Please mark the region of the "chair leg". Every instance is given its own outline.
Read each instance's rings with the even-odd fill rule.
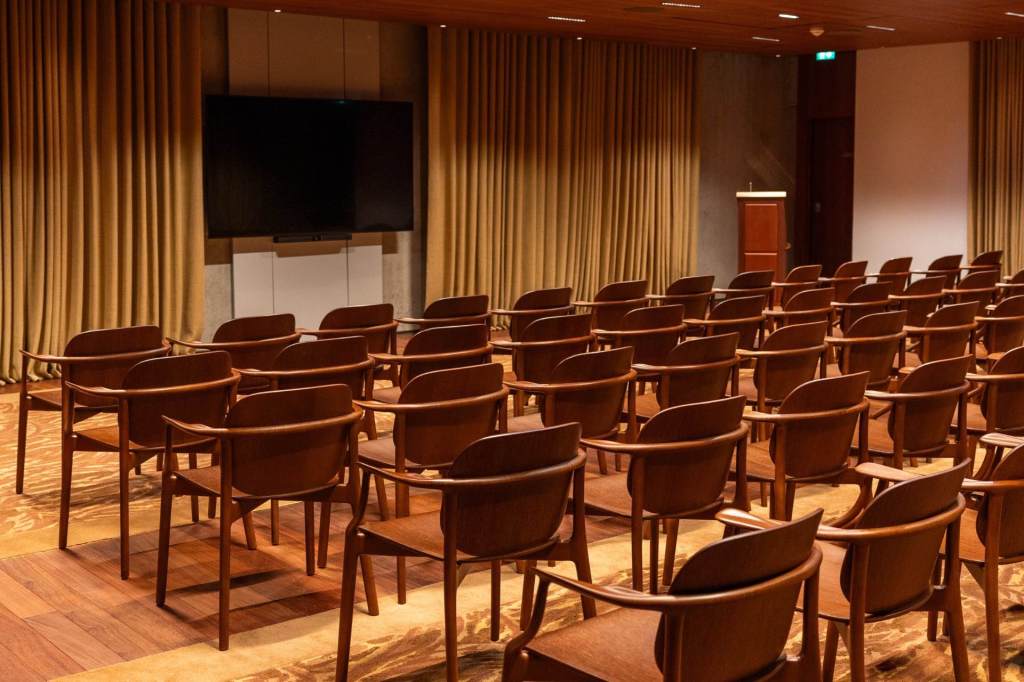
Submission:
[[[763,507],[768,507],[769,502],[768,497],[768,490],[767,483],[763,482],[759,482],[759,489],[760,505]]]
[[[247,512],[241,515],[246,543],[246,545],[249,550],[253,550],[257,549],[257,544],[253,521],[252,512]],[[231,521],[229,521],[230,526]]]
[[[280,544],[280,522],[279,501],[275,499],[276,500],[271,500],[271,539],[272,545],[276,546]]]
[[[827,625],[822,674],[822,678],[823,682],[831,682],[834,677],[835,662],[837,654],[839,633],[835,624],[829,621]]]
[[[347,682],[354,611],[357,562],[361,557],[353,546],[353,536],[347,534],[343,559],[341,587],[340,617],[337,660],[336,667],[336,681]],[[366,575],[364,563],[364,580]]]
[[[59,514],[59,549],[67,549],[72,473],[73,453],[70,439],[62,438],[60,507]]]
[[[577,577],[580,581],[588,583],[593,582],[589,561],[589,556],[586,544],[580,541],[572,550],[572,560],[577,572]],[[581,597],[581,603],[584,619],[596,617],[596,605],[593,599],[588,597]]]
[[[650,590],[651,594],[658,594],[660,556],[659,547],[660,525],[657,520],[652,520],[651,525],[650,548]]]
[[[534,575],[529,569],[536,566],[536,561],[526,561],[524,572],[522,599],[520,619],[520,630],[525,630],[531,620],[535,583],[535,579]]]
[[[308,500],[303,502],[304,512],[304,537],[306,568],[307,575],[311,576],[315,574],[315,565],[316,561],[315,552],[316,543],[315,539],[314,518],[315,509],[314,502]]]
[[[320,503],[320,519],[319,540],[317,566],[322,569],[326,567],[327,560],[332,509],[332,504],[330,500],[326,500]]]
[[[209,519],[213,519],[216,518],[217,508],[217,498],[212,496],[208,500],[208,507],[207,514]]]
[[[960,597],[957,589],[957,599],[952,603],[950,610],[946,612],[944,620],[949,626],[950,633],[951,651],[954,673],[954,679],[958,682],[965,682],[971,679],[968,664],[965,629]],[[999,657],[997,653],[995,670],[999,672]],[[990,680],[996,680],[1000,679],[998,675],[994,677],[990,676]],[[990,671],[992,666],[990,661]]]
[[[495,642],[499,640],[500,624],[500,604],[501,582],[501,561],[492,561],[490,565],[491,590],[490,599],[490,639]]]
[[[197,524],[199,520],[199,507],[198,496],[192,495],[190,498],[192,522]],[[189,469],[193,469],[197,468],[197,457],[196,453],[188,453],[188,463]],[[158,463],[163,459],[159,457],[157,459]]]
[[[792,521],[795,499],[796,483],[791,482],[787,482],[786,488],[785,505],[785,516],[784,520],[788,521]]]
[[[367,609],[369,614],[375,616],[379,615],[379,606],[376,589],[372,560],[371,555],[360,555],[360,567],[362,571],[364,584],[364,592],[367,604]]]
[[[998,586],[998,565],[993,566],[986,566],[984,570],[984,583],[987,641],[988,659],[988,676],[993,682],[1002,679],[1002,673],[1000,639],[1000,618]]]
[[[444,569],[444,625],[445,641],[446,675],[447,682],[458,682],[457,617],[457,607],[456,596],[458,581],[458,568],[454,558],[446,558]]]
[[[608,475],[609,471],[608,463],[607,458],[607,454],[603,451],[597,450],[597,455],[599,467],[599,470],[602,475]]]
[[[119,486],[120,556],[121,579],[126,580],[129,576],[129,554],[130,550],[129,511],[129,487],[128,474],[130,468],[123,465],[120,467]]]
[[[849,625],[847,647],[850,664],[850,673],[852,682],[866,682],[864,628],[864,614],[855,614]]]
[[[525,411],[525,394],[521,391],[515,391],[513,394],[513,416],[522,416]]]
[[[17,450],[16,477],[16,494],[23,494],[24,481],[26,450],[28,407],[28,399],[22,397],[19,401],[18,435]]]
[[[636,591],[643,591],[643,543],[644,535],[643,531],[644,525],[642,519],[634,518],[632,521],[631,532],[632,588]]]
[[[230,586],[231,536],[232,515],[230,502],[226,499],[222,505],[220,521],[219,574],[219,650],[223,651],[228,650],[230,625]],[[250,514],[244,514],[243,519]]]
[[[385,484],[383,478],[379,476],[374,476],[375,488],[378,505],[379,513],[382,520],[388,520],[389,516],[387,496]]]
[[[617,453],[614,456],[614,466],[616,472],[623,472],[623,458],[621,454]]]
[[[165,483],[161,492],[161,501],[159,523],[157,566],[156,604],[161,607],[165,604],[168,573],[169,549],[169,540],[173,494],[170,486]]]
[[[670,585],[674,576],[674,563],[677,543],[679,524],[679,519],[666,519],[666,544],[663,577],[662,583],[667,586]]]

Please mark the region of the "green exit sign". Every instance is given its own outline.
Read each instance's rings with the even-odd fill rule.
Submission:
[[[836,51],[823,51],[816,53],[816,61],[832,61],[836,60]]]

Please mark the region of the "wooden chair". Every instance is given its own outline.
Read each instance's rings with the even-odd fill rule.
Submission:
[[[397,354],[397,329],[399,325],[394,319],[394,311],[391,303],[381,303],[337,308],[327,313],[316,330],[304,329],[297,330],[303,335],[323,339],[357,336],[365,337],[368,352]],[[375,376],[389,376],[393,382],[397,384],[397,369],[383,365],[376,365]]]
[[[861,284],[866,283],[867,275],[866,276],[867,261],[849,261],[841,264],[837,267],[832,277],[819,277],[818,282],[821,287],[833,289],[835,301],[844,302],[852,291]]]
[[[907,315],[905,309],[867,315],[858,319],[842,337],[827,337],[825,342],[836,351],[836,362],[828,365],[826,376],[836,376],[854,374],[861,372],[869,373],[867,387],[884,390],[888,387],[894,367],[903,367],[905,363],[905,343],[906,333],[903,329]]]
[[[353,407],[350,388],[338,384],[258,393],[233,405],[222,426],[166,417],[166,465],[163,472],[158,553],[156,604],[163,607],[166,600],[172,500],[175,495],[204,495],[222,499],[224,511],[220,518],[219,597],[219,650],[228,650],[230,628],[231,524],[239,515],[247,514],[269,500],[290,500],[303,502],[305,517],[306,575],[315,574],[314,502],[328,509],[332,501],[346,501],[354,505],[359,495],[357,435],[361,412]],[[183,435],[189,439],[218,442],[221,455],[219,465],[179,471],[171,439]],[[362,566],[369,611],[375,614],[378,610],[371,563],[364,559]],[[329,531],[329,523],[320,524],[320,544],[325,550]]]
[[[881,283],[886,282],[890,283],[892,292],[897,294],[903,292],[906,288],[909,282],[911,274],[912,257],[899,257],[885,261],[877,273],[869,274],[868,277],[874,278],[876,283]]]
[[[906,311],[907,317],[906,324],[913,326],[923,326],[929,315],[938,308],[944,297],[944,290],[945,278],[941,276],[923,278],[910,283],[902,293],[889,295],[889,300],[893,309]]]
[[[895,468],[902,469],[905,458],[952,456],[958,461],[967,457],[966,446],[966,395],[971,385],[965,378],[974,358],[965,356],[929,362],[914,368],[904,375],[894,393],[869,389],[864,393],[868,398],[891,404],[879,416],[886,420],[873,419],[869,420],[869,456],[891,460]],[[949,427],[955,411],[957,415],[957,426],[953,443],[949,443]]]
[[[730,297],[713,305],[706,319],[683,319],[688,328],[697,330],[699,335],[708,336],[735,333],[739,334],[739,348],[750,350],[763,340],[766,317],[764,309],[766,298],[762,295],[745,297]]]
[[[814,378],[817,371],[824,378],[826,370],[828,347],[824,340],[829,323],[823,322],[785,326],[769,335],[757,350],[738,349],[737,353],[741,359],[753,360],[754,366],[753,376],[741,376],[739,383],[739,393],[761,413],[780,404],[796,387]],[[757,439],[761,438],[760,430],[756,428],[754,433]]]
[[[543,383],[550,381],[551,375],[558,363],[570,356],[596,349],[596,335],[590,330],[591,314],[572,314],[541,318],[534,321],[521,332],[519,341],[491,341],[492,348],[512,351],[512,376],[506,375],[507,379]],[[523,415],[528,395],[522,392],[513,390],[514,416]]]
[[[798,293],[814,289],[819,286],[818,281],[821,275],[822,265],[801,265],[790,270],[783,282],[771,282],[774,290],[774,304],[783,309],[791,298]]]
[[[999,298],[1006,298],[1019,295],[1024,295],[1024,270],[1021,270],[1013,275],[1004,277],[1002,281],[996,284],[999,294]]]
[[[615,330],[620,329],[621,321],[627,312],[636,308],[648,306],[649,302],[646,296],[649,283],[645,280],[633,280],[609,283],[603,286],[594,297],[594,301],[576,301],[572,304],[577,307],[590,308],[592,317],[591,325],[592,329]]]
[[[300,340],[301,334],[296,331],[294,314],[277,314],[276,315],[245,317],[230,320],[220,325],[214,334],[212,342],[190,342],[168,339],[172,344],[195,350],[222,350],[229,353],[233,367],[258,370],[270,369],[274,360],[282,349]],[[250,393],[269,389],[269,381],[246,376],[238,385],[239,393]]]
[[[562,361],[553,369],[549,383],[537,383],[525,381],[505,381],[507,388],[539,396],[540,409],[538,413],[510,418],[507,425],[510,432],[533,430],[578,421],[582,427],[582,437],[593,439],[610,439],[618,435],[624,397],[626,401],[626,421],[629,434],[635,434],[635,388],[633,381],[638,373],[631,368],[633,353],[631,346],[570,356]],[[605,452],[597,451],[601,473],[608,473]]]
[[[714,296],[726,299],[739,297],[743,298],[755,296],[762,296],[766,307],[770,307],[774,290],[773,283],[775,272],[770,270],[744,272],[737,274],[726,288],[713,288]]]
[[[168,416],[189,422],[196,422],[218,427],[223,423],[239,382],[239,375],[231,370],[231,357],[225,352],[213,352],[155,358],[139,362],[125,373],[121,387],[85,386],[67,381],[68,399],[65,409],[69,411],[79,396],[116,402],[118,419],[116,426],[95,426],[75,429],[70,413],[66,415],[62,449],[59,543],[60,549],[67,549],[73,461],[76,451],[118,453],[120,540],[120,567],[122,580],[129,577],[129,496],[128,473],[145,461],[167,451],[189,453],[189,467],[196,466],[196,453],[214,453],[216,443],[209,435],[201,437],[179,433],[170,442],[166,439],[163,417]],[[193,521],[198,521],[198,503],[193,499],[192,509]],[[250,544],[254,543],[250,524],[246,532]]]
[[[821,518],[820,510],[796,522],[767,530],[728,537],[704,547],[684,563],[665,596],[575,581],[543,569],[536,572],[540,580],[533,617],[528,628],[506,646],[502,679],[508,682],[523,680],[620,680],[680,682],[686,680],[815,680],[820,678],[817,589],[821,551],[812,540]],[[551,584],[617,607],[593,619],[540,634]],[[801,591],[803,609],[800,651],[787,654],[786,646]]]
[[[968,373],[967,379],[981,388],[977,402],[967,401],[965,417],[967,435],[975,442],[986,434],[995,433],[1020,436],[1024,434],[1024,347],[1019,347],[1007,352],[991,365],[987,374]],[[984,461],[978,471],[980,477],[987,478],[995,466],[994,448],[988,446]],[[955,429],[959,425],[954,422],[950,429]],[[975,451],[968,445],[968,452]]]
[[[502,385],[503,367],[498,363],[433,371],[418,375],[406,385],[395,403],[382,403],[375,400],[356,401],[362,408],[392,413],[396,416],[391,436],[364,442],[359,445],[361,461],[380,469],[390,469],[399,473],[420,472],[431,469],[445,470],[463,449],[478,439],[506,430],[508,390]],[[395,491],[395,517],[407,517],[410,512],[408,487],[398,484]],[[382,520],[390,517],[383,477],[375,477],[376,495]],[[404,558],[399,558],[397,567],[398,603],[406,602],[406,567]]]
[[[159,327],[149,325],[86,331],[73,336],[66,344],[62,355],[50,355],[21,349],[21,383],[20,381],[16,466],[16,494],[22,494],[24,487],[28,416],[31,411],[61,411],[62,421],[66,416],[74,422],[96,413],[117,411],[117,400],[81,395],[77,397],[78,402],[65,409],[64,404],[68,399],[67,382],[119,389],[128,370],[140,361],[167,355],[170,349]],[[55,389],[30,390],[29,366],[32,361],[56,365],[60,373],[60,387]],[[66,433],[70,425],[62,424],[62,433]]]
[[[889,298],[892,288],[891,282],[875,282],[860,285],[853,290],[844,302],[833,302],[832,306],[839,329],[843,334],[860,318],[866,315],[887,311],[889,304]]]
[[[976,331],[978,323],[974,320],[979,308],[976,302],[968,302],[943,306],[930,315],[922,327],[905,326],[909,345],[906,366],[912,366],[941,359],[961,356],[967,353],[974,354]]]
[[[654,304],[663,305],[683,305],[685,318],[705,318],[713,295],[714,275],[708,275],[683,277],[678,279],[667,287],[666,293],[662,295],[648,294],[647,298]]]
[[[831,303],[835,297],[833,288],[820,288],[801,291],[791,296],[781,308],[774,308],[765,311],[771,327],[776,329],[789,325],[831,320],[832,312]]]
[[[979,361],[985,363],[997,360],[1000,355],[1024,344],[1024,295],[1006,297],[993,306],[986,307],[985,315],[974,318],[978,325],[975,353]]]
[[[449,466],[444,478],[429,478],[363,464],[363,490],[357,510],[346,532],[336,679],[347,680],[355,594],[356,560],[368,555],[425,557],[443,563],[446,680],[458,680],[457,617],[456,595],[461,567],[476,563],[489,563],[492,571],[491,612],[491,640],[498,640],[500,609],[500,582],[496,580],[502,560],[565,560],[573,562],[580,580],[591,580],[583,508],[585,455],[578,452],[580,425],[569,424],[534,431],[494,435],[469,444]],[[366,487],[370,474],[389,478],[397,484],[442,492],[442,510],[384,521],[365,521]],[[568,539],[562,539],[558,533],[568,506],[572,524]],[[583,597],[583,612],[587,618],[595,616],[594,601]],[[570,489],[577,503],[569,504]]]
[[[431,327],[418,332],[407,342],[401,354],[377,353],[369,354],[375,363],[398,367],[398,383],[392,387],[375,389],[373,399],[384,402],[395,402],[403,389],[412,379],[421,374],[431,371],[491,363],[492,351],[489,342],[489,329],[483,324],[443,327]]]
[[[594,330],[595,334],[608,340],[608,345],[613,348],[633,347],[633,363],[663,365],[668,354],[686,336],[686,325],[683,321],[684,307],[680,305],[663,305],[634,309],[623,316],[619,330]]]
[[[737,396],[739,376],[738,372],[740,360],[736,354],[739,334],[734,333],[688,339],[671,350],[661,366],[633,363],[634,370],[647,376],[657,374],[657,389],[655,393],[638,395],[636,399],[636,416],[638,420],[647,420],[662,410],[679,405],[717,400],[730,393]]]
[[[650,592],[655,595],[658,590],[659,536],[658,525],[665,521],[668,535],[665,576],[671,578],[679,519],[708,519],[728,503],[746,509],[745,447],[748,428],[741,422],[744,406],[743,397],[735,396],[712,401],[671,407],[659,413],[646,422],[634,444],[602,439],[582,439],[582,444],[592,449],[630,456],[628,474],[601,477],[588,482],[585,508],[589,514],[629,519],[631,525],[633,590],[643,590],[643,546],[644,524],[650,523]],[[731,466],[737,471],[734,500],[727,503],[724,494]]]
[[[520,341],[524,330],[535,321],[539,319],[559,316],[570,315],[575,311],[571,301],[572,290],[569,286],[559,288],[539,289],[524,293],[515,301],[511,309],[494,309],[490,311],[491,315],[507,317],[509,321],[508,332],[511,341],[515,342]]]
[[[742,417],[758,426],[771,426],[770,440],[753,443],[748,447],[746,479],[770,487],[769,511],[771,518],[789,520],[792,516],[797,485],[815,483],[861,483],[861,479],[851,471],[850,454],[855,432],[861,435],[857,456],[859,462],[867,461],[866,441],[863,437],[868,428],[869,401],[864,396],[868,378],[867,371],[843,376],[812,380],[795,387],[783,400],[776,413],[760,410],[748,412]],[[835,525],[845,525],[859,513],[870,496],[870,491],[862,486],[860,497],[854,505]]]
[[[946,288],[943,292],[947,301],[954,303],[961,303],[973,301],[978,303],[979,308],[983,309],[994,301],[998,290],[997,285],[999,278],[999,272],[995,270],[979,270],[963,276],[954,288]]]
[[[950,289],[954,288],[960,276],[961,268],[962,254],[944,256],[936,259],[930,264],[927,270],[921,271],[912,271],[912,274],[931,276],[941,276],[945,277],[945,288]]]
[[[820,617],[828,623],[822,677],[826,682],[833,679],[839,638],[843,639],[849,654],[851,679],[855,682],[866,680],[864,633],[866,624],[889,620],[911,612],[943,612],[950,627],[951,655],[955,680],[966,682],[970,678],[960,594],[960,519],[966,504],[959,491],[969,465],[963,463],[949,470],[897,483],[874,498],[852,528],[840,528],[822,525],[817,530],[818,547],[824,554],[819,585]],[[762,519],[732,508],[719,513],[719,519],[738,528],[761,528],[774,526],[782,522]],[[870,463],[856,467],[862,475],[899,481],[903,472]],[[938,560],[944,544],[945,561],[939,570]],[[928,637],[935,640],[935,629],[930,622]]]
[[[416,326],[420,331],[432,328],[471,325],[482,325],[489,332],[491,320],[491,313],[489,309],[489,296],[485,294],[458,296],[437,299],[426,306],[421,317],[400,317],[395,319],[398,323]]]
[[[970,263],[961,269],[966,273],[970,273],[984,271],[995,271],[997,275],[1001,272],[1003,252],[1002,250],[993,250],[978,254]]]

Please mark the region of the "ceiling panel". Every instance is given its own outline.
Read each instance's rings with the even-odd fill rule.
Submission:
[[[1008,10],[1024,14],[1024,1],[893,0],[888,2],[861,0],[678,0],[701,7],[668,6],[656,0],[371,0],[205,0],[208,4],[430,24],[551,33],[586,37],[636,40],[709,49],[788,54],[984,39],[1024,35],[1024,17],[1007,16]],[[583,23],[551,21],[549,15],[585,19]],[[794,13],[799,19],[780,19],[779,13]],[[819,38],[810,32],[818,27],[825,31]]]

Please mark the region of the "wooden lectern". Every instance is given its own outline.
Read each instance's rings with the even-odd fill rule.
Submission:
[[[771,270],[775,272],[777,281],[782,281],[787,272],[787,252],[789,248],[785,215],[785,199],[787,195],[785,191],[737,192],[739,229],[739,247],[738,272],[761,270]]]

